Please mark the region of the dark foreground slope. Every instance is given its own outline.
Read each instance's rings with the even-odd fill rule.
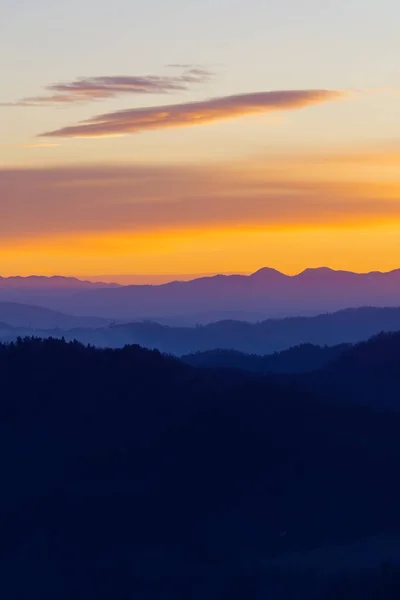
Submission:
[[[220,599],[294,598],[299,599],[349,597],[358,576],[353,575],[351,583],[307,573],[289,575],[282,569],[286,556],[333,544],[346,545],[373,536],[400,534],[398,470],[400,462],[400,416],[358,407],[339,407],[287,387],[276,387],[261,378],[232,371],[201,371],[162,355],[131,346],[122,350],[97,350],[53,340],[28,340],[0,349],[1,404],[0,409],[2,493],[0,499],[0,561],[2,598],[61,598]],[[379,570],[358,577],[365,598],[393,598],[381,589],[397,586],[397,571]],[[378,547],[372,561],[378,568],[383,557]],[[394,383],[393,394],[397,396],[400,386]],[[376,588],[378,596],[365,595]]]
[[[267,375],[270,382],[281,385],[285,388],[289,385],[294,389],[313,394],[326,401],[348,405],[362,405],[381,410],[400,410],[400,332],[380,334],[358,344],[345,344],[321,347],[308,344],[304,344],[269,355],[252,355],[226,350],[217,350],[183,356],[181,361],[194,367],[206,369],[235,369],[247,372]]]
[[[378,409],[399,411],[400,407],[400,332],[395,333],[383,333],[368,340],[358,344],[344,352],[336,359],[317,372],[298,377],[299,385],[330,401],[351,405],[363,404]]]

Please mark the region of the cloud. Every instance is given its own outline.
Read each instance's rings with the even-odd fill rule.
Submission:
[[[166,67],[169,68],[177,69],[186,71],[189,74],[196,75],[200,77],[204,77],[208,78],[213,75],[213,73],[210,68],[204,66],[199,64],[167,64]]]
[[[356,227],[400,222],[400,180],[393,182],[384,181],[373,184],[373,171],[368,163],[364,180],[360,180],[359,168],[355,165],[352,181],[339,181],[330,170],[318,162],[320,157],[316,157],[316,162],[309,158],[302,163],[301,177],[279,171],[277,163],[267,164],[255,172],[252,164],[193,167],[181,165],[136,167],[98,166],[32,169],[0,169],[0,249],[12,242],[49,236],[127,232],[133,235],[196,230],[206,231],[216,228],[262,228],[267,231],[284,228],[346,226]],[[335,167],[340,174],[342,168],[340,164]],[[318,179],[322,172],[326,179]]]
[[[218,121],[252,115],[258,115],[276,111],[293,110],[329,101],[338,100],[346,94],[340,91],[318,90],[289,90],[252,93],[222,97],[202,101],[178,104],[138,108],[118,111],[100,115],[84,121],[80,124],[44,133],[40,137],[103,137],[138,133],[142,131],[202,125]]]
[[[198,67],[200,65],[192,64],[174,63],[173,63],[165,65],[169,68],[186,69],[190,69]]]
[[[115,97],[119,95],[138,94],[165,94],[189,90],[189,86],[208,82],[213,76],[213,72],[203,67],[189,65],[183,68],[183,73],[178,76],[158,76],[154,75],[142,76],[113,76],[81,77],[71,82],[48,85],[45,89],[51,94],[40,96],[28,97],[14,103],[4,103],[0,106],[18,106],[22,107],[43,106],[50,104],[67,104]]]

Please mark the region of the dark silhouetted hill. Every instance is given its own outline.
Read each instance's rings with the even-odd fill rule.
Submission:
[[[321,369],[344,353],[351,345],[345,344],[330,347],[326,346],[322,347],[309,344],[302,344],[281,352],[263,356],[252,354],[246,354],[231,350],[214,350],[182,356],[183,361],[191,366],[205,368],[221,368],[238,369],[258,373],[306,373]]]
[[[388,557],[400,563],[400,490],[397,480],[400,457],[400,413],[343,404],[340,386],[337,402],[325,402],[322,395],[302,391],[291,375],[277,380],[227,369],[195,369],[173,358],[134,346],[116,350],[102,350],[57,340],[26,339],[11,345],[0,345],[1,402],[0,411],[2,492],[0,496],[0,565],[2,598],[110,599],[115,598],[253,600],[260,598],[308,600],[394,598],[399,582],[398,569],[380,563]],[[374,368],[391,375],[392,395],[399,402],[400,381],[393,376],[400,364],[398,336],[385,336],[349,350],[324,370],[325,390],[347,369],[359,386]],[[312,560],[320,561],[325,548],[348,548],[348,575],[339,574],[333,557],[324,560],[327,573],[312,571]],[[304,555],[306,568],[286,573],[287,556]],[[351,549],[364,543],[369,553],[355,566]],[[393,539],[389,552],[377,540],[386,537]]]
[[[400,332],[396,333],[383,333],[365,342],[358,344],[344,352],[335,360],[331,362],[318,372],[306,375],[302,381],[301,385],[306,382],[305,388],[319,394],[323,398],[349,405],[354,404],[368,405],[376,409],[383,409],[400,410]]]

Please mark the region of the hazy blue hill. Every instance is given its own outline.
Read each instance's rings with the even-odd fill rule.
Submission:
[[[14,302],[0,302],[0,322],[2,322],[10,327],[20,328],[41,329],[49,329],[56,328],[69,330],[74,327],[98,327],[108,325],[107,319],[84,317],[78,317],[65,314],[37,306],[32,306]]]
[[[11,322],[19,328],[7,334],[7,339],[15,338],[19,335],[30,335],[34,334],[44,337],[50,336],[89,343],[101,347],[121,347],[127,344],[137,344],[151,349],[156,348],[163,352],[181,355],[217,350],[234,350],[242,353],[264,355],[306,344],[316,346],[333,346],[345,343],[357,343],[381,332],[400,331],[400,308],[371,308],[349,309],[335,313],[318,315],[314,317],[303,317],[280,319],[272,319],[255,323],[239,321],[222,321],[203,326],[191,327],[173,327],[150,321],[108,324],[106,320],[94,318],[79,318],[54,312],[47,312],[43,309],[12,304],[6,319],[4,304],[0,303],[0,321]],[[0,329],[0,339],[5,339]]]
[[[88,330],[76,330],[70,334],[85,342],[114,347],[135,343],[151,348],[156,348],[162,351],[179,355],[202,351],[219,349],[232,350],[253,354],[270,354],[276,351],[282,351],[301,344],[326,345],[332,346],[344,343],[356,343],[384,331],[400,331],[400,309],[393,308],[362,308],[342,311],[336,313],[320,315],[315,317],[301,317],[250,323],[238,321],[222,321],[203,326],[193,327],[171,327],[152,322],[138,322],[126,324],[116,324],[106,329]]]

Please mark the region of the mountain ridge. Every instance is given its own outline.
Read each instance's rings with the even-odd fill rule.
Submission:
[[[174,317],[184,314],[219,311],[263,313],[268,319],[336,311],[350,307],[373,306],[400,306],[400,270],[363,274],[323,269],[307,269],[298,275],[288,276],[273,270],[264,269],[251,275],[220,275],[183,282],[177,281],[159,285],[138,286],[134,285],[77,292],[68,302],[69,313],[126,319]],[[48,302],[47,307],[65,311],[67,306],[61,297]]]
[[[188,326],[198,323],[196,315],[238,314],[249,315],[259,315],[261,319],[300,316],[308,316],[337,311],[351,307],[373,306],[378,307],[400,307],[400,269],[384,272],[355,273],[351,271],[335,270],[325,267],[306,269],[295,275],[287,275],[266,267],[250,275],[218,275],[185,281],[176,281],[154,285],[133,285],[121,286],[109,284],[102,285],[63,278],[0,280],[0,301],[15,301],[43,307],[77,316],[98,317],[123,321],[170,319],[175,321],[183,316]]]
[[[386,271],[374,270],[370,271],[360,272],[344,269],[335,269],[326,266],[314,267],[308,267],[294,274],[288,274],[272,267],[264,266],[249,274],[237,273],[218,273],[181,280],[176,278],[163,283],[133,284],[120,284],[117,282],[111,282],[93,281],[85,277],[60,275],[56,274],[52,275],[46,275],[34,274],[23,276],[19,275],[5,276],[0,275],[0,283],[47,283],[73,283],[79,286],[83,284],[88,286],[101,287],[163,287],[171,284],[182,283],[189,283],[195,281],[201,281],[219,278],[259,278],[264,275],[268,275],[290,279],[300,278],[310,273],[329,274],[340,274],[361,276],[378,275],[391,275],[397,273],[400,275],[400,267]]]

